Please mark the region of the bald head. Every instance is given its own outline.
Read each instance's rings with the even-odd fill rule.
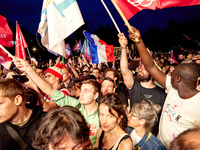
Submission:
[[[184,79],[182,80],[193,82],[197,82],[197,79],[199,75],[199,66],[198,68],[196,64],[192,64],[190,63],[188,64],[182,64],[178,65],[175,69],[176,70],[178,75]]]

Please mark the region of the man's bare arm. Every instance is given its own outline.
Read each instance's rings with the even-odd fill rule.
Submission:
[[[124,81],[124,83],[129,90],[133,85],[134,83],[133,75],[132,72],[128,69],[128,65],[127,52],[127,46],[128,42],[126,38],[123,33],[119,33],[121,34],[118,34],[120,46],[121,46],[121,51],[120,66],[121,71]]]
[[[145,67],[145,68],[149,73],[162,87],[166,88],[165,84],[166,78],[166,74],[165,74],[160,70],[158,68],[155,64],[153,59],[150,54],[147,50],[143,41],[141,37],[141,36],[140,32],[136,29],[137,28],[131,27],[132,31],[129,30],[128,33],[129,31],[129,38],[136,43],[136,45],[138,49],[139,55],[140,53],[141,60],[143,64]],[[139,43],[136,39],[136,38],[139,39]]]

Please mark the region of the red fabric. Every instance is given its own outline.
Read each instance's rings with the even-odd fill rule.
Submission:
[[[12,47],[13,45],[12,40],[13,42],[13,34],[9,27],[5,17],[4,17],[0,15],[0,44],[7,47]]]
[[[9,70],[12,63],[12,61],[10,57],[8,57],[8,56],[0,47],[0,64],[1,64],[8,70]]]
[[[53,69],[53,67],[51,68],[46,69],[44,73],[48,73],[46,72],[50,73],[55,76],[59,78],[62,83],[63,77],[60,73]]]
[[[26,42],[19,26],[17,22],[16,23],[16,43],[15,52],[15,56],[20,57],[18,58],[26,59],[26,55],[25,48],[29,47],[28,46]]]
[[[143,9],[150,9],[154,10],[157,9],[161,9],[171,7],[180,7],[185,6],[198,5],[200,4],[200,0],[115,0],[115,1],[122,12],[126,18],[128,20],[138,12]]]
[[[107,58],[107,62],[111,62],[115,61],[114,54],[113,45],[105,45],[105,49]]]
[[[171,58],[170,63],[172,64],[173,63],[177,63],[177,62],[173,54],[173,50],[171,50],[170,54],[171,52]]]

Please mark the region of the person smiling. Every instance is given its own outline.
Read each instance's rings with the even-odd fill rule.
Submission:
[[[132,150],[133,148],[131,139],[129,135],[125,133],[124,129],[126,128],[127,122],[127,118],[125,112],[123,108],[123,103],[117,95],[113,93],[111,93],[105,95],[98,101],[99,117],[101,128],[98,129],[97,134],[97,138],[96,142],[95,147],[96,150],[123,150]]]

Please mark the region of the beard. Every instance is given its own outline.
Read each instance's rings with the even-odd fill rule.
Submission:
[[[151,80],[151,76],[149,75],[143,75],[143,76],[140,74],[137,75],[137,80],[140,82],[147,82]]]

